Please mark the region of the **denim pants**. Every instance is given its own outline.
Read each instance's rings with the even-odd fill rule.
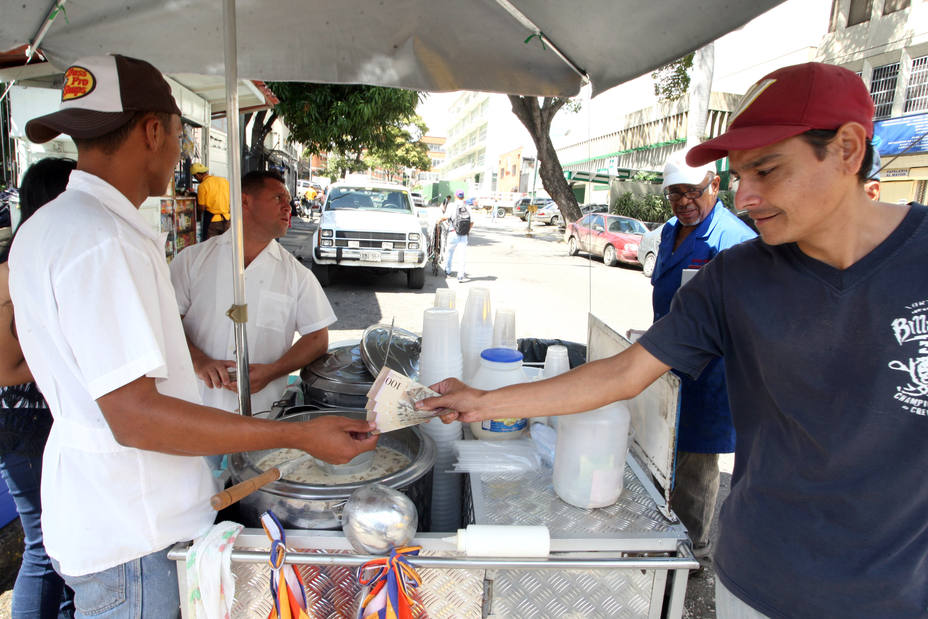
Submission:
[[[468,235],[458,235],[457,233],[451,232],[449,235],[447,257],[445,268],[446,274],[450,274],[456,248],[460,245],[459,260],[460,267],[457,270],[459,280],[464,277],[465,271],[465,265],[466,253],[468,242]]]
[[[25,546],[22,556],[22,562],[14,586],[11,613],[12,619],[51,619],[57,617],[73,617],[73,605],[71,592],[66,588],[63,580],[54,569],[44,547],[41,526],[41,510],[40,489],[42,454],[28,455],[17,451],[0,456],[0,472],[9,489],[19,514],[23,529]]]
[[[103,619],[174,619],[180,616],[180,607],[176,563],[167,558],[168,548],[100,572],[79,576],[63,576],[66,582],[75,592],[76,619],[90,618]]]
[[[677,452],[675,484],[671,497],[672,508],[686,527],[693,541],[695,551],[700,555],[709,551],[710,535],[720,485],[719,458],[718,454],[686,452]]]

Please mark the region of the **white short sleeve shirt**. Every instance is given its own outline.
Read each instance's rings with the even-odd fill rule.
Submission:
[[[17,330],[25,358],[53,414],[54,422],[45,451],[42,475],[43,532],[46,549],[67,575],[81,575],[101,571],[204,533],[216,517],[208,501],[216,487],[204,458],[177,456],[125,447],[116,442],[95,400],[143,376],[154,378],[160,393],[196,402],[200,400],[164,254],[163,237],[154,232],[124,195],[100,178],[74,170],[66,192],[37,211],[20,229],[10,257],[10,290],[16,313]]]
[[[245,286],[248,311],[247,334],[249,363],[270,363],[279,359],[294,343],[294,334],[306,335],[335,323],[336,317],[321,287],[313,274],[276,241],[271,241],[245,269]],[[219,360],[235,360],[234,325],[225,313],[233,304],[232,279],[233,275],[232,230],[183,250],[171,263],[170,270],[185,331],[193,344],[211,358]],[[239,407],[237,393],[221,388],[212,389],[198,379],[200,395],[204,404],[235,412]],[[284,376],[273,381],[258,393],[252,395],[252,412],[268,411],[286,388],[288,378]]]

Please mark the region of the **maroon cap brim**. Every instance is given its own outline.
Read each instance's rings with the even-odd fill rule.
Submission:
[[[766,146],[800,134],[813,128],[805,125],[763,125],[759,126],[742,127],[731,129],[722,135],[693,147],[686,155],[687,164],[694,167],[703,165],[727,156],[730,150],[746,150]]]
[[[35,118],[26,123],[26,135],[33,143],[44,143],[63,133],[72,137],[88,139],[104,135],[119,128],[128,122],[135,113],[131,111],[123,112],[104,112],[80,109],[66,109],[43,116]]]

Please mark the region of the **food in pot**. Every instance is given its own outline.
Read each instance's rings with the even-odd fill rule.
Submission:
[[[378,446],[375,450],[370,468],[363,471],[340,474],[333,474],[326,471],[321,464],[311,459],[305,462],[295,470],[287,474],[285,479],[289,481],[318,485],[336,485],[361,482],[380,478],[405,468],[410,465],[410,459],[399,451],[383,446]],[[295,449],[281,449],[267,455],[257,462],[257,466],[261,471],[265,471],[301,456],[305,452]]]

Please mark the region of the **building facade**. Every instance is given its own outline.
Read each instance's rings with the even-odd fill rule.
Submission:
[[[875,118],[874,143],[881,156],[883,168],[881,175],[881,200],[889,202],[925,201],[928,182],[928,32],[928,4],[923,0],[833,0],[828,30],[822,40],[817,57],[820,61],[840,65],[857,72],[868,87],[875,104]]]

